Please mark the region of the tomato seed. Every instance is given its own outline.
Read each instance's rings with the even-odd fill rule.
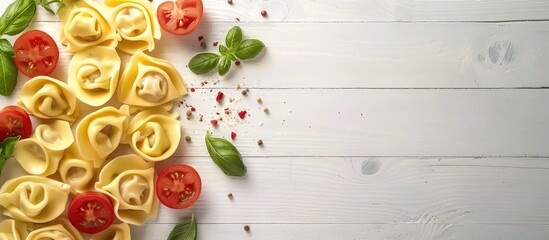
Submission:
[[[268,16],[267,15],[267,13],[264,9],[262,12],[261,10],[261,15],[264,17]]]
[[[205,42],[201,42],[200,46],[204,49],[206,48],[206,43]]]

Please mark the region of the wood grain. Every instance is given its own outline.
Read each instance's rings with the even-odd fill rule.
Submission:
[[[499,21],[544,20],[549,19],[549,2],[541,0],[488,0],[482,1],[470,0],[450,1],[428,0],[419,1],[409,0],[376,0],[360,1],[338,0],[272,0],[268,1],[254,0],[233,0],[233,5],[227,4],[227,0],[203,0],[205,12],[204,22],[230,22],[237,23],[236,17],[243,22],[308,22],[319,21],[323,22],[338,21],[357,21],[361,22],[378,21],[388,22],[401,21],[409,22],[414,21],[420,22],[431,21]],[[39,13],[37,21],[58,21],[54,16],[39,8]],[[0,12],[10,4],[13,0],[5,0],[0,2]],[[268,13],[268,18],[261,17],[260,12],[267,9]],[[166,0],[155,0],[153,5],[157,6]]]

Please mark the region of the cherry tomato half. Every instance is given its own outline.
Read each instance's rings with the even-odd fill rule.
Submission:
[[[176,164],[166,168],[160,173],[156,183],[156,193],[161,203],[170,208],[181,209],[189,207],[197,201],[201,192],[201,179],[197,171],[190,166],[182,164]]]
[[[86,192],[80,194],[73,198],[69,206],[68,213],[68,219],[75,228],[81,232],[89,234],[94,234],[102,231],[109,227],[114,222],[114,212],[113,207],[109,199],[105,194],[97,192]]]
[[[178,0],[174,1],[170,1],[160,4],[157,10],[157,15],[159,22],[160,26],[166,31],[172,34],[179,35],[185,35],[190,33],[194,31],[197,27],[202,17],[203,13],[203,5],[202,0]]]
[[[45,32],[38,30],[32,30],[23,34],[15,41],[14,48],[16,54],[14,60],[15,63],[20,72],[29,77],[33,77],[41,75],[50,75],[55,69],[57,65],[59,57],[59,50],[54,40]]]
[[[31,136],[32,130],[32,123],[29,116],[26,111],[21,108],[17,106],[8,106],[0,110],[0,142],[4,141],[6,138],[11,137],[20,136],[22,140]]]

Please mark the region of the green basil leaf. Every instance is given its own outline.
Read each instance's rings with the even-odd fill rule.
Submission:
[[[239,152],[233,144],[226,140],[221,138],[212,138],[210,132],[208,131],[205,138],[207,149],[210,156],[214,162],[226,175],[231,176],[245,176],[247,172],[247,169],[242,160],[242,158]]]
[[[247,59],[251,59],[257,56],[265,47],[265,45],[260,40],[254,39],[245,39],[240,45],[235,53],[236,57],[237,57],[244,60]]]
[[[17,80],[18,71],[12,58],[4,54],[0,54],[0,95],[6,96],[10,96],[15,88]]]
[[[224,56],[230,54],[229,49],[223,45],[220,45],[219,48],[219,52],[222,53],[220,54]]]
[[[15,52],[11,44],[8,40],[4,39],[0,39],[0,54],[3,54],[9,57],[13,57],[15,56]]]
[[[4,13],[0,18],[0,35],[4,35],[4,34],[12,36],[21,33],[30,23],[35,14],[36,10],[36,6],[34,0],[17,0],[11,4],[10,4]]]
[[[229,49],[233,52],[237,50],[242,41],[242,30],[240,27],[236,26],[233,26],[229,31],[226,36],[225,43]]]
[[[63,0],[36,0],[36,4],[38,4],[40,5],[46,10],[52,14],[57,15],[58,13],[64,6]]]
[[[226,57],[222,57],[219,63],[218,70],[218,72],[220,76],[224,76],[229,70],[231,66],[231,62],[232,63],[230,59]]]
[[[188,65],[191,71],[196,74],[201,74],[206,73],[214,69],[218,64],[220,57],[219,55],[212,53],[200,53],[202,54],[198,54],[191,59]]]
[[[20,136],[15,136],[17,137],[12,137],[4,139],[4,141],[0,143],[0,171],[1,171],[4,165],[6,160],[10,158],[13,154],[15,147],[18,142],[20,138]]]
[[[190,219],[184,221],[176,225],[172,231],[170,233],[167,239],[168,240],[196,240],[197,236],[197,225],[195,219],[194,214],[193,214]]]
[[[233,61],[236,61],[237,60],[235,55],[231,53],[231,54],[228,55],[229,59]]]

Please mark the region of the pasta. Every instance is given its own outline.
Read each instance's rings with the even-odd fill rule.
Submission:
[[[117,47],[120,50],[129,54],[133,54],[139,50],[145,50],[152,51],[155,47],[154,39],[160,39],[161,35],[160,26],[157,19],[156,12],[151,3],[147,1],[137,0],[106,0],[105,5],[111,8],[111,20],[114,24],[118,34],[120,35],[121,39]]]
[[[70,63],[68,73],[68,83],[74,90],[78,99],[87,104],[93,106],[99,106],[104,104],[114,95],[118,82],[121,60],[114,48],[101,46],[94,46],[79,51],[74,55]]]
[[[178,121],[179,115],[176,113],[170,116],[167,112],[160,110],[145,110],[147,111],[140,112],[131,120],[127,132],[128,136],[128,140],[133,150],[141,157],[149,161],[159,161],[164,160],[171,156],[177,149],[181,136],[181,131],[180,122]]]
[[[1,222],[0,223],[0,239],[3,240],[25,240],[28,234],[28,228],[26,223],[21,222],[11,219],[7,219]]]
[[[155,195],[154,185],[155,177],[154,164],[145,161],[138,156],[133,154],[118,157],[107,163],[101,171],[99,177],[99,182],[95,183],[95,188],[99,191],[103,192],[112,197],[115,214],[120,220],[130,224],[141,225],[150,217],[156,217],[159,202]]]
[[[121,223],[119,224],[113,224],[108,228],[101,232],[93,235],[91,236],[90,240],[131,240],[130,228],[128,224],[126,223]]]
[[[94,1],[84,0],[78,1],[66,1],[66,6],[62,8],[59,14],[61,21],[61,43],[67,46],[67,52],[75,52],[87,47],[96,46],[106,46],[114,48],[118,43],[120,36],[116,34],[115,29],[111,22],[101,13],[106,11]]]
[[[20,99],[17,104],[24,108],[34,116],[45,119],[56,119],[74,122],[79,115],[79,109],[76,97],[73,91],[69,88],[67,84],[58,80],[44,76],[38,76],[27,81],[23,86],[20,92]]]
[[[99,167],[107,157],[110,154],[118,147],[122,136],[127,127],[129,115],[129,110],[127,104],[118,109],[109,106],[102,108],[88,115],[82,119],[76,128],[75,133],[76,144],[77,144],[80,155],[93,162],[94,167]]]
[[[67,155],[61,159],[58,171],[61,178],[63,182],[69,184],[71,188],[71,193],[77,194],[94,189],[93,188],[93,181],[95,173],[93,165],[93,162],[73,157],[69,155]]]
[[[54,220],[64,211],[70,190],[70,186],[61,182],[48,178],[36,176],[22,176],[7,181],[0,190],[0,204],[3,208],[3,214],[16,220],[28,222],[43,223]]]
[[[63,155],[65,149],[66,149],[73,144],[74,140],[69,123],[65,121],[56,120],[49,123],[39,125],[31,137],[20,141],[16,146],[14,151],[14,155],[16,159],[26,172],[36,175],[47,176],[56,172],[58,167],[59,161]]]
[[[120,102],[133,106],[142,107],[155,107],[170,104],[175,100],[187,94],[187,90],[183,79],[173,66],[166,61],[148,56],[141,51],[137,51],[131,58],[122,74],[117,92],[118,98]]]
[[[26,240],[85,240],[82,236],[71,224],[66,218],[60,218],[50,223],[45,227],[39,228],[30,232]]]

